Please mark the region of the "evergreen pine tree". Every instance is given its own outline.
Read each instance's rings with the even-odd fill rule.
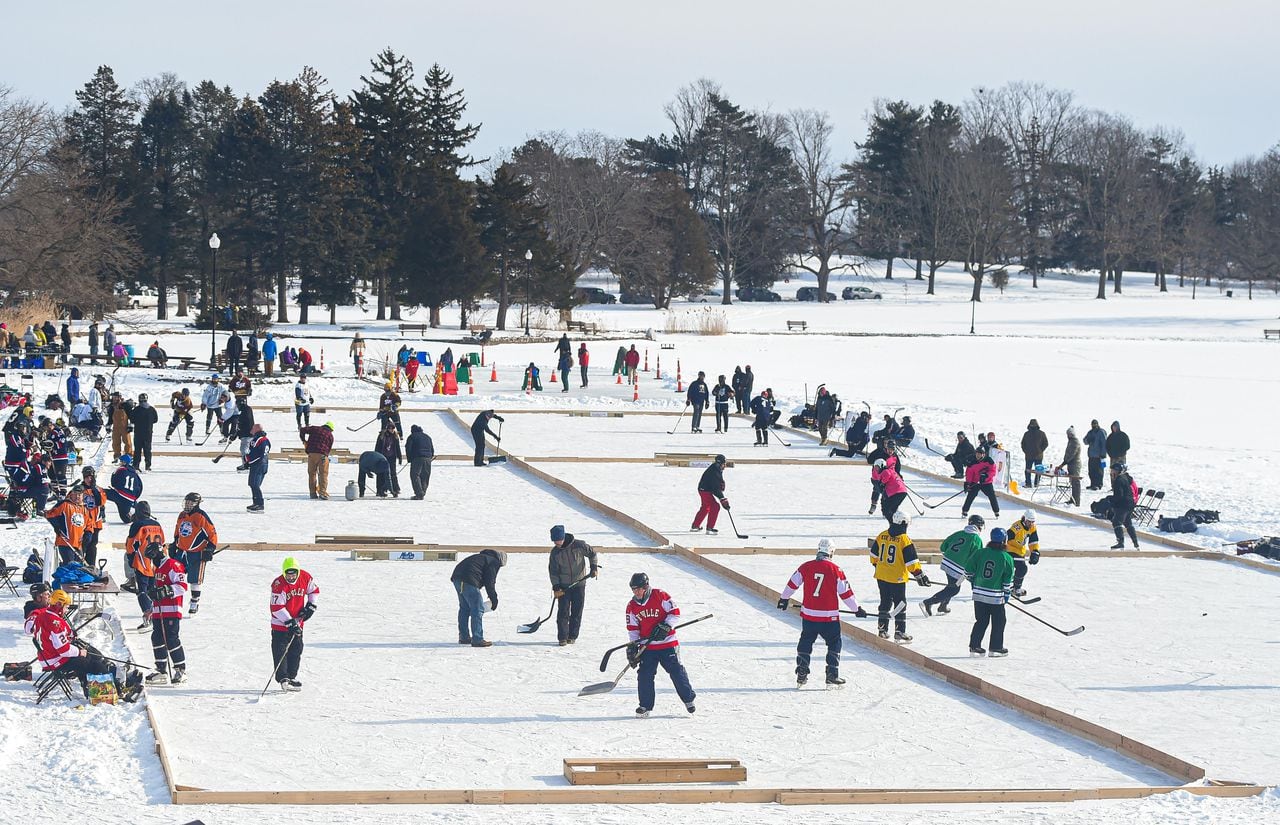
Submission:
[[[128,186],[131,148],[136,130],[134,119],[140,108],[115,81],[113,70],[104,64],[98,68],[93,78],[74,94],[79,106],[66,118],[67,144],[79,154],[88,171],[90,180],[90,195],[105,194],[124,199],[129,196]]]

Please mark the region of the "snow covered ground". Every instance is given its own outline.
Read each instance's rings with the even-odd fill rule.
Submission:
[[[791,680],[797,620],[669,555],[611,554],[591,590],[581,642],[558,649],[552,625],[529,637],[514,627],[547,613],[545,557],[517,554],[499,579],[500,609],[485,621],[496,647],[479,651],[454,645],[456,600],[448,586],[449,562],[352,562],[335,553],[301,553],[323,589],[321,610],[308,630],[302,694],[255,700],[270,670],[265,595],[284,553],[230,551],[209,568],[201,614],[184,628],[192,681],[150,693],[178,782],[212,788],[559,787],[564,756],[733,755],[749,763],[750,785],[1074,787],[1165,782],[1149,769],[976,698],[847,643],[843,691],[793,690]],[[1013,447],[1032,416],[1045,428],[1056,463],[1066,426],[1119,419],[1133,440],[1130,461],[1139,484],[1169,491],[1165,510],[1220,509],[1224,521],[1186,539],[1204,545],[1280,531],[1280,441],[1267,414],[1280,400],[1274,347],[1259,334],[1280,312],[1275,296],[1225,298],[1216,288],[1156,295],[1145,277],[1127,276],[1124,296],[1095,302],[1096,276],[1054,276],[1034,291],[1019,277],[1003,296],[988,287],[969,337],[968,276],[946,269],[932,299],[900,269],[898,279],[836,279],[833,288],[862,283],[885,293],[873,302],[740,304],[725,309],[730,335],[665,335],[665,314],[636,307],[586,307],[574,317],[600,321],[617,337],[592,342],[591,387],[561,393],[549,383],[552,344],[501,337],[484,355],[499,364],[499,382],[477,369],[474,396],[405,395],[404,425],[422,424],[442,454],[470,454],[470,436],[443,408],[478,409],[622,410],[623,419],[512,414],[503,426],[503,447],[520,456],[651,457],[657,452],[724,452],[732,459],[801,459],[805,464],[739,464],[726,473],[738,527],[752,539],[689,534],[699,470],[637,463],[538,462],[537,466],[687,546],[811,547],[825,535],[842,547],[860,547],[884,522],[869,514],[865,464],[826,464],[826,450],[790,434],[794,447],[753,448],[746,420],[735,417],[729,435],[689,434],[686,419],[636,413],[681,410],[674,374],[642,377],[639,403],[608,374],[618,345],[634,342],[667,372],[679,358],[685,386],[700,368],[712,379],[745,363],[793,409],[823,381],[855,411],[865,399],[878,415],[902,407],[933,446],[952,445],[955,431],[994,430]],[[1280,662],[1265,619],[1277,586],[1274,574],[1191,560],[1046,557],[1028,578],[1039,616],[1088,630],[1065,639],[1017,614],[1010,619],[1008,660],[972,660],[963,654],[970,606],[963,596],[950,616],[926,619],[911,605],[916,650],[1205,766],[1211,777],[1276,785],[1280,778],[1271,695]],[[167,530],[186,491],[200,489],[226,543],[310,541],[316,533],[381,533],[463,544],[542,544],[556,522],[597,546],[648,546],[650,541],[513,467],[440,461],[427,501],[337,501],[353,466],[333,466],[330,503],[306,498],[304,465],[272,460],[266,515],[247,515],[248,489],[233,459],[157,456],[145,493]],[[29,684],[0,684],[0,772],[7,784],[5,811],[22,811],[22,821],[249,822],[492,822],[494,811],[461,807],[171,807],[142,707],[72,709],[63,701],[32,707]],[[1183,794],[1130,802],[798,811],[767,805],[520,807],[502,809],[501,821],[791,822],[800,815],[883,822],[1280,822],[1280,794],[1250,799],[1202,799]],[[659,676],[659,711],[647,723],[633,720],[634,678],[609,695],[579,700],[577,689],[600,679],[599,652],[621,640],[626,577],[639,568],[673,593],[688,617],[712,611],[717,618],[681,633],[699,710],[688,717]],[[309,382],[319,405],[359,407],[313,413],[312,422],[335,421],[339,445],[357,453],[372,446],[375,428],[348,432],[370,419],[378,388],[350,377],[347,328],[281,326],[277,335],[325,355],[328,376]],[[454,329],[427,343],[347,307],[339,323],[363,328],[373,355],[411,345],[470,352]],[[177,356],[207,352],[208,336],[134,317],[117,328],[136,346],[157,338]],[[167,394],[205,373],[118,371],[116,384],[129,395],[148,391],[167,423]],[[1043,546],[1088,551],[1111,543],[1107,530],[1042,514]],[[716,559],[777,589],[801,558],[723,555]],[[19,599],[0,595],[0,657],[29,659]],[[912,536],[940,539],[961,524],[957,499],[914,519]],[[13,564],[44,539],[37,524],[0,532],[0,555]],[[291,412],[259,412],[277,448],[294,445]],[[293,380],[258,383],[255,405],[291,403]],[[872,587],[863,558],[843,559],[859,595],[870,601]],[[531,360],[544,368],[544,393],[520,392],[520,370]],[[908,484],[933,503],[956,488],[908,474]],[[137,603],[126,595],[108,611],[126,627],[137,623]],[[945,471],[941,457],[913,448],[906,463]],[[36,398],[60,389],[65,372],[38,375]],[[124,637],[110,638],[98,625],[93,641],[124,656]],[[146,637],[130,635],[129,651],[143,662],[151,657]],[[163,444],[157,450],[191,453],[214,446]],[[122,541],[125,529],[109,517],[106,540]],[[787,334],[784,321],[807,319],[809,332]]]

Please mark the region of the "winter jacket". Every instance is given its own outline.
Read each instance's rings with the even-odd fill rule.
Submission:
[[[259,469],[265,470],[268,465],[268,460],[271,444],[265,432],[260,432],[252,436],[248,452],[245,458],[245,464],[252,465],[258,465]]]
[[[720,405],[727,406],[731,398],[735,397],[735,391],[726,384],[718,384],[711,388],[711,395],[716,405]]]
[[[915,435],[914,425],[908,423],[901,426],[898,431],[894,436],[895,442],[900,446],[909,446],[913,440]]]
[[[1112,430],[1106,437],[1106,452],[1113,462],[1124,458],[1130,448],[1130,439],[1120,428],[1120,422],[1116,421],[1111,424]]]
[[[1092,427],[1086,434],[1082,440],[1087,447],[1087,458],[1103,458],[1106,454],[1106,432],[1100,427]]]
[[[80,400],[80,384],[77,368],[73,368],[66,382],[68,402],[74,404]]]
[[[402,454],[398,436],[394,428],[390,428],[379,434],[376,444],[376,451],[386,457],[390,465],[394,467],[402,462]]]
[[[254,410],[247,404],[237,406],[238,411],[238,417],[237,428],[242,437],[249,435],[255,422],[254,417]]]
[[[361,476],[372,474],[378,475],[390,472],[390,466],[385,456],[378,452],[374,451],[365,451],[360,455],[358,467]]]
[[[1070,475],[1078,475],[1081,467],[1081,446],[1080,441],[1073,431],[1067,435],[1067,444],[1064,450],[1063,458],[1061,464],[1066,466]]]
[[[705,409],[708,405],[709,399],[709,394],[708,387],[704,379],[695,379],[689,386],[686,395],[686,402],[696,407],[701,407]]]
[[[697,487],[699,492],[709,492],[718,498],[724,498],[725,483],[723,477],[723,467],[719,464],[714,462],[703,472]]]
[[[624,359],[625,365],[630,371],[638,368],[640,360],[640,354],[634,347],[626,353]]]
[[[820,423],[829,422],[835,415],[835,401],[833,396],[829,393],[824,392],[817,397],[814,407],[816,420]]]
[[[771,423],[769,419],[774,407],[772,399],[766,397],[762,394],[751,400],[750,409],[755,416],[754,427],[759,428],[767,427]]]
[[[966,438],[957,443],[952,455],[962,466],[967,467],[975,461],[975,448],[969,440]]]
[[[555,351],[559,353],[562,359],[567,356],[571,356],[571,344],[567,335],[567,334],[561,337],[555,346]]]
[[[326,426],[310,426],[301,429],[300,434],[303,438],[305,445],[305,452],[309,454],[329,455],[333,446],[334,436],[333,432]]]
[[[238,334],[234,334],[228,339],[225,350],[227,355],[232,358],[237,358],[243,351],[243,341]]]
[[[407,460],[422,459],[433,460],[435,456],[433,441],[418,425],[412,425],[411,432],[405,442],[404,449]]]
[[[975,484],[980,485],[994,483],[996,476],[996,466],[990,458],[985,458],[972,464],[966,469],[965,476],[965,480],[966,484]]]
[[[1040,429],[1036,419],[1031,419],[1027,430],[1022,437],[1021,444],[1022,451],[1027,459],[1038,462],[1043,460],[1044,453],[1048,445],[1047,435]]]
[[[579,587],[585,584],[579,581],[589,575],[595,574],[597,570],[597,554],[589,544],[577,539],[571,534],[566,533],[561,546],[553,548],[550,553],[549,564],[549,574],[553,590],[565,590],[576,583]]]
[[[1115,508],[1125,510],[1133,509],[1136,504],[1137,494],[1135,490],[1135,484],[1127,471],[1116,475],[1112,482],[1112,503]]]
[[[148,402],[142,402],[129,413],[129,420],[133,425],[138,439],[144,441],[150,438],[154,427],[158,420],[158,413]]]
[[[906,492],[906,486],[902,479],[894,469],[887,467],[880,474],[879,479],[883,486],[883,492],[886,497]]]
[[[505,564],[505,554],[491,549],[487,549],[465,558],[456,565],[451,575],[451,582],[469,584],[479,589],[485,589],[495,608],[498,599],[496,591],[496,578],[500,570]]]
[[[278,345],[273,336],[269,334],[263,343],[261,348],[262,356],[265,361],[274,361],[278,353]]]
[[[489,419],[487,415],[492,414],[493,410],[488,410],[479,414],[471,426],[471,433],[475,442],[480,443],[482,442],[486,433],[497,438],[497,434],[490,430],[488,426]],[[492,415],[492,420],[505,421],[500,416]]]

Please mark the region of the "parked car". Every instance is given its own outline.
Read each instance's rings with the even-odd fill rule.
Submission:
[[[841,297],[845,300],[863,300],[874,299],[878,300],[882,298],[881,294],[865,287],[845,287],[842,292]]]
[[[698,295],[690,296],[691,302],[706,303],[722,303],[722,294],[720,290],[712,289]]]
[[[796,301],[818,301],[820,293],[817,287],[802,287],[797,290]],[[834,301],[836,297],[834,293],[828,292],[826,294],[828,301]]]
[[[651,294],[643,293],[637,293],[622,291],[620,299],[622,304],[654,304],[655,299]]]
[[[735,294],[738,299],[745,302],[773,302],[782,301],[781,296],[777,293],[767,289],[758,287],[744,287],[736,289]]]
[[[614,295],[598,287],[580,287],[575,289],[575,302],[578,304],[613,304],[618,302]]]

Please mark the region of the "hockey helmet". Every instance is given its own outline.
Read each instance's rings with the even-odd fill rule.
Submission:
[[[633,590],[639,588],[643,588],[647,590],[649,587],[649,579],[646,573],[639,572],[631,575],[629,582],[629,587]]]
[[[56,608],[65,609],[72,604],[72,600],[65,590],[59,589],[52,592],[50,599],[50,606]]]
[[[144,553],[145,558],[158,567],[166,561],[166,554],[163,545],[159,542],[152,542],[145,548]]]
[[[891,522],[892,524],[905,526],[908,525],[910,520],[908,514],[899,509],[895,511],[891,517]]]
[[[141,500],[134,505],[134,520],[142,518],[150,518],[152,514],[149,502]]]
[[[1023,522],[1028,524],[1035,523],[1036,519],[1036,515],[1034,511],[1029,508],[1022,513],[1021,519]]]
[[[1005,530],[997,527],[992,530],[990,534],[990,545],[997,547],[1004,547],[1007,543],[1007,534]]]
[[[120,459],[120,463],[125,466],[131,466],[133,462],[132,456],[128,454],[123,454]]]
[[[834,554],[834,550],[829,539],[827,538],[823,538],[818,542],[817,555],[818,558],[831,558]]]
[[[887,465],[887,461],[883,458],[879,458],[875,460],[873,465],[876,469],[881,470],[885,469]]]
[[[969,516],[967,524],[982,530],[985,526],[985,521],[982,516],[976,514]]]

